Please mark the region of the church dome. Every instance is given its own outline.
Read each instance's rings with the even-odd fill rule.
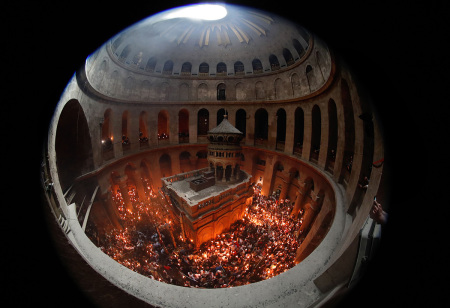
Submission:
[[[277,98],[288,98],[305,96],[318,89],[327,81],[331,71],[331,57],[327,47],[301,26],[277,15],[251,8],[221,4],[217,5],[200,4],[175,8],[149,17],[127,28],[109,40],[87,59],[85,69],[87,79],[94,89],[103,95],[120,99],[143,101],[163,100],[168,101],[189,101],[203,95],[189,92],[198,87],[197,81],[209,80],[211,84],[218,80],[222,80],[227,83],[251,79],[255,82],[259,79],[263,83],[272,83],[284,72],[289,72],[281,81],[288,85],[292,82],[305,85],[304,89],[294,94],[291,88],[279,91]],[[308,87],[305,75],[314,70],[319,74],[316,81]],[[235,97],[226,100],[252,100],[259,97],[248,93]],[[205,83],[209,89],[217,87],[212,85]],[[208,94],[205,100],[216,97]],[[214,15],[214,10],[218,11],[219,15]]]

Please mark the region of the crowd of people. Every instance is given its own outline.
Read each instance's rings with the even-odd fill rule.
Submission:
[[[167,215],[158,216],[157,212],[162,212],[164,198],[161,193],[154,194],[145,202],[138,203],[146,208],[140,212],[139,220],[128,215],[123,217],[128,220],[124,229],[110,229],[97,242],[102,251],[118,262],[134,271],[153,279],[181,286],[201,288],[224,288],[247,284],[267,279],[294,267],[297,249],[301,243],[299,232],[302,220],[301,216],[295,219],[290,217],[293,206],[290,200],[279,200],[275,197],[266,197],[260,193],[260,187],[254,186],[253,204],[248,207],[242,219],[233,224],[229,230],[204,243],[197,250],[190,239],[182,237],[180,225],[169,219]]]

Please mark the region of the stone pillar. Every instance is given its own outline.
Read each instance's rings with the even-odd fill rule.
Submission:
[[[158,140],[157,136],[158,132],[157,119],[158,114],[155,110],[151,110],[148,114],[148,119],[149,141],[149,145],[150,147],[154,147],[158,145]]]
[[[286,131],[285,144],[284,153],[288,155],[290,155],[293,153],[294,143],[295,120],[295,112],[296,111],[287,109],[286,112]]]
[[[179,134],[178,136],[179,128],[179,116],[173,112],[169,112],[169,136],[169,140],[170,144],[178,144],[179,142]]]
[[[250,146],[254,146],[255,138],[254,132],[255,124],[255,119],[254,115],[247,115],[246,124],[246,134],[245,145]]]
[[[298,211],[299,213],[302,197],[302,195],[299,190],[296,193],[297,198],[296,198],[295,202],[294,207],[290,215],[292,217],[297,217]]]
[[[128,137],[130,142],[131,150],[132,153],[139,151],[140,146],[139,137],[139,113],[135,114],[134,112],[130,112],[130,115],[128,121],[129,122],[128,127],[129,127],[128,132]]]
[[[325,169],[327,154],[328,154],[329,126],[328,108],[328,104],[323,104],[325,105],[320,106],[321,116],[321,133],[320,150],[318,160],[318,164],[321,169]]]
[[[299,189],[297,192],[297,198],[295,203],[294,208],[292,211],[291,216],[295,216],[296,217],[298,213],[303,207],[304,206],[302,206],[306,196],[311,186],[311,183],[299,183],[300,188]]]
[[[283,182],[282,190],[280,194],[280,199],[286,199],[287,196],[294,176],[294,174],[290,173],[289,172],[289,177],[288,182]]]
[[[303,144],[302,155],[302,159],[309,161],[310,155],[311,146],[312,128],[312,113],[311,106],[307,106],[307,108],[304,108],[304,133]]]
[[[189,110],[190,111],[189,116],[189,143],[197,143],[197,134],[198,116],[198,112],[194,113]]]
[[[114,156],[115,158],[119,158],[123,156],[122,143],[122,127],[121,129],[122,123],[122,117],[120,113],[120,116],[116,116],[109,120],[112,120],[112,135],[111,137],[113,145],[114,152]]]
[[[268,117],[268,143],[267,148],[271,150],[275,150],[276,149],[277,135],[277,120],[278,116],[270,114],[269,112]]]
[[[107,194],[105,197],[103,204],[105,204],[105,210],[115,228],[122,230],[123,228],[120,222],[118,210],[114,204],[114,203],[111,196],[111,192],[107,192]]]
[[[133,172],[134,174],[134,180],[140,201],[146,200],[146,198],[144,186],[143,181],[142,182],[143,177],[140,172],[135,169]]]
[[[262,189],[261,190],[261,194],[268,196],[271,192],[270,190],[272,182],[272,178],[274,175],[274,168],[273,164],[275,160],[273,156],[272,155],[268,155],[266,159],[266,164],[264,172]]]
[[[116,179],[119,186],[120,192],[121,190],[122,197],[125,203],[126,210],[131,213],[133,212],[133,206],[131,202],[130,198],[128,194],[128,190],[127,181],[128,177],[126,175],[122,175],[124,176],[121,176]]]

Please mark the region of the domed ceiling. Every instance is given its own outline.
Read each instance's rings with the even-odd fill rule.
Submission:
[[[292,65],[303,57],[308,49],[310,36],[307,31],[295,24],[278,16],[243,7],[224,5],[193,5],[166,11],[148,18],[130,27],[117,35],[106,44],[111,57],[123,67],[145,73],[161,73],[171,75],[195,75],[205,73],[209,75],[220,74],[228,76],[238,73],[261,73],[273,70],[274,63],[281,67]]]

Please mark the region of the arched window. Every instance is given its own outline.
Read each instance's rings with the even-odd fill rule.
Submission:
[[[217,64],[216,71],[216,75],[222,76],[226,76],[227,72],[227,67],[225,63],[221,62]]]
[[[198,100],[203,101],[209,100],[208,99],[209,95],[208,94],[208,88],[207,84],[203,83],[202,83],[198,86],[197,91],[197,96]]]
[[[226,92],[225,94],[226,87],[224,83],[220,83],[217,87],[217,100],[225,100],[226,98]]]
[[[253,73],[255,74],[262,73],[263,73],[263,67],[261,61],[258,59],[254,59],[252,62]]]
[[[294,61],[295,62],[291,52],[286,48],[284,48],[283,51],[283,56],[286,62],[287,66],[291,66],[290,65],[294,64]]]
[[[296,73],[294,73],[293,75],[292,73],[291,80],[292,92],[293,96],[297,96],[300,95],[301,91],[300,79]]]
[[[298,27],[298,31],[301,36],[305,41],[308,45],[310,37],[310,36],[308,32],[304,29],[300,27]],[[306,49],[309,47],[304,48]]]
[[[155,57],[151,57],[147,62],[145,69],[145,71],[149,72],[153,72],[155,71],[156,63],[157,61]]]
[[[224,117],[224,116],[226,113],[225,109],[223,108],[222,108],[217,111],[217,125],[218,125],[223,121]]]
[[[128,56],[131,51],[131,47],[132,48],[130,44],[126,46],[123,50],[119,57],[119,61],[124,62],[125,62]]]
[[[188,143],[189,141],[189,114],[188,110],[184,109],[180,109],[178,116],[179,122],[178,128],[179,126],[179,143]]]
[[[112,47],[112,51],[115,53],[118,47],[119,47],[123,40],[123,35],[120,36],[116,39],[114,41],[111,46]]]
[[[243,75],[245,74],[244,69],[244,64],[242,62],[238,61],[234,63],[234,69],[235,75]]]
[[[209,129],[209,113],[207,109],[201,108],[198,112],[197,132],[198,137],[199,136],[206,136]]]
[[[204,62],[199,65],[199,74],[200,76],[204,76],[209,74],[209,65],[206,63]]]
[[[297,39],[293,39],[293,45],[297,52],[300,58],[305,54],[305,50],[298,40]]]
[[[192,65],[190,62],[186,62],[182,64],[181,73],[181,75],[191,75]]]
[[[286,112],[283,108],[279,108],[276,115],[277,117],[277,127],[276,146],[276,150],[284,151],[285,140],[286,134]]]
[[[306,70],[306,75],[308,82],[310,92],[312,92],[317,89],[318,85],[318,84],[315,72],[312,67],[311,65],[307,65]]]
[[[257,81],[255,85],[255,95],[256,99],[265,99],[265,92],[263,83],[261,81]]]
[[[245,139],[246,133],[246,111],[243,109],[239,109],[236,113],[236,124],[235,126],[238,130],[242,132]]]
[[[280,69],[280,65],[278,59],[275,55],[274,56],[273,54],[269,56],[269,61],[271,66],[271,70],[273,71],[278,70]]]
[[[295,120],[294,129],[294,154],[300,156],[301,156],[302,152],[303,143],[304,131],[304,113],[302,108],[298,107],[297,107],[295,111],[295,115],[294,116]]]
[[[173,61],[169,60],[167,61],[166,61],[163,67],[163,71],[162,73],[167,75],[171,75],[173,71]]]
[[[310,160],[317,161],[318,161],[321,143],[321,113],[320,109],[318,105],[314,105],[312,109],[312,124],[311,139]]]

